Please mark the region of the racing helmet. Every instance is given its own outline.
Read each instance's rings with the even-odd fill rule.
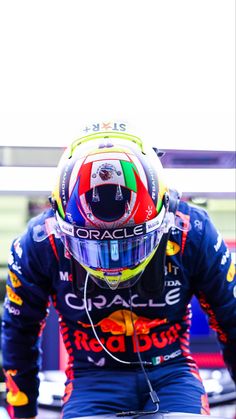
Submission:
[[[56,186],[52,193],[51,200],[55,213],[59,235],[67,251],[75,262],[83,267],[91,277],[99,286],[114,289],[132,286],[138,280],[153,257],[165,232],[169,230],[171,225],[168,208],[168,189],[164,181],[162,165],[156,152],[151,147],[147,147],[141,139],[128,133],[108,131],[92,133],[76,140],[64,151],[58,166],[58,174]]]

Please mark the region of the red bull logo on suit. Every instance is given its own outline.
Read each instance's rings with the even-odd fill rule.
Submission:
[[[133,352],[144,352],[150,350],[153,346],[159,349],[162,349],[178,340],[181,327],[178,323],[172,325],[166,330],[150,333],[152,328],[153,329],[168,323],[167,318],[161,319],[157,318],[153,319],[149,319],[144,317],[140,317],[128,310],[117,310],[107,317],[98,322],[95,326],[96,328],[100,328],[101,332],[111,334],[107,337],[101,337],[100,339],[103,345],[112,353],[126,351],[126,337],[131,337]],[[83,330],[77,330],[75,333],[75,343],[78,350],[82,350],[96,352],[101,352],[103,349],[98,340],[94,337],[92,337]],[[81,322],[77,322],[85,329],[91,328],[90,324]],[[135,339],[134,332],[136,332],[136,337]]]

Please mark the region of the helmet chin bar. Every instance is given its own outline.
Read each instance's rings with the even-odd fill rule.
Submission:
[[[105,271],[104,274],[104,279],[106,283],[109,287],[110,289],[115,290],[117,289],[120,283],[121,279],[121,273],[119,272],[115,273],[111,276],[109,276]]]

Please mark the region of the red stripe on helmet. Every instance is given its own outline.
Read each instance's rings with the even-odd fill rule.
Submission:
[[[79,172],[79,178],[80,176],[79,185],[79,195],[81,195],[87,192],[91,187],[91,182],[90,180],[92,168],[92,163],[87,163],[83,165],[82,166]]]

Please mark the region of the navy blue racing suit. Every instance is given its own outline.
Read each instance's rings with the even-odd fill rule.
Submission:
[[[236,291],[235,268],[226,245],[204,210],[180,202],[177,214],[186,228],[181,230],[177,228],[172,229],[166,251],[165,274],[165,286],[161,297],[144,298],[140,296],[135,288],[116,290],[101,289],[96,284],[86,297],[87,307],[99,341],[95,335],[85,309],[84,295],[76,296],[73,290],[70,260],[56,231],[53,211],[49,209],[30,221],[26,231],[12,243],[2,326],[2,341],[3,363],[8,392],[7,401],[13,405],[16,417],[28,417],[36,415],[39,380],[41,335],[51,300],[58,314],[60,329],[68,354],[67,378],[63,403],[63,419],[96,414],[114,413],[125,410],[153,409],[143,372],[137,363],[139,350],[142,360],[151,363],[146,368],[153,386],[160,400],[160,410],[210,414],[207,398],[198,369],[190,353],[189,342],[191,319],[191,300],[194,295],[198,298],[202,307],[208,313],[210,326],[216,331],[226,364],[234,380],[236,379]],[[108,354],[101,345],[99,339],[112,356],[131,364],[122,363]]]

